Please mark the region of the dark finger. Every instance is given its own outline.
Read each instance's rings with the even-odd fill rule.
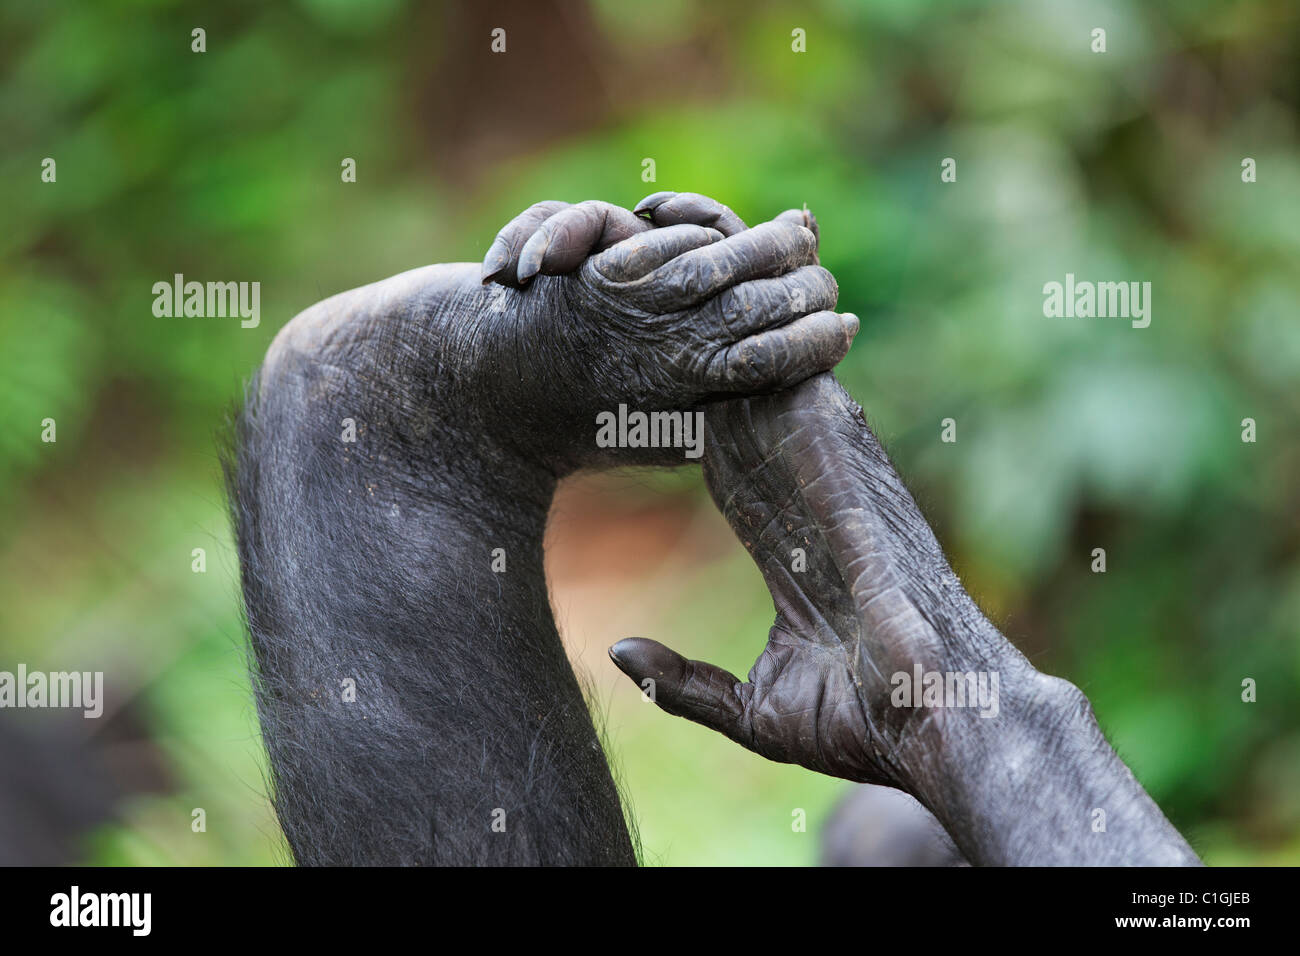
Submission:
[[[805,266],[779,277],[753,280],[731,287],[699,308],[702,318],[713,317],[719,330],[719,343],[736,342],[763,330],[783,325],[801,316],[835,308],[838,296],[838,286],[832,274],[819,266]]]
[[[687,223],[715,228],[729,237],[743,231],[747,228],[743,220],[728,207],[715,200],[697,193],[659,192],[643,199],[633,210],[636,215],[648,215],[655,225],[660,226]]]
[[[819,225],[813,213],[805,206],[804,208],[787,210],[779,214],[774,221],[791,222],[797,225],[801,225],[812,231],[819,245],[820,239]]]
[[[594,252],[603,250],[623,240],[652,228],[651,224],[621,207],[598,201],[586,201],[561,211],[547,219],[528,239],[519,255],[517,274],[522,283],[539,273],[555,275],[571,272]]]
[[[824,311],[805,316],[779,328],[766,330],[720,350],[712,357],[704,371],[704,388],[719,393],[767,392],[791,387],[819,372],[829,370],[845,356],[859,327],[859,320],[853,314]]]
[[[590,260],[590,267],[607,280],[620,283],[633,282],[641,279],[654,270],[684,254],[723,240],[722,234],[716,230],[694,225],[679,225],[657,229],[650,229],[611,247]]]
[[[640,279],[637,297],[643,306],[663,314],[687,309],[739,283],[753,279],[777,276],[814,262],[816,241],[814,235],[804,227],[785,222],[767,222],[716,243],[682,254]],[[668,228],[699,228],[680,226]]]
[[[542,224],[553,215],[570,207],[569,203],[558,201],[545,201],[533,205],[516,217],[500,231],[485,256],[482,269],[482,280],[484,284],[494,280],[503,284],[518,287],[518,282],[516,273],[519,255],[527,242]]]

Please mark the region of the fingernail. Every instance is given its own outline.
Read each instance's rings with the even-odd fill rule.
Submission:
[[[624,638],[608,648],[608,654],[612,661],[621,669],[625,669],[626,657],[635,651],[637,638]]]
[[[662,191],[646,197],[637,204],[633,210],[634,215],[640,216],[651,212],[676,194],[671,192]]]
[[[517,272],[518,279],[522,283],[526,283],[536,276],[540,270],[542,262],[540,256],[538,258],[520,262]]]
[[[643,665],[647,652],[655,649],[656,645],[651,641],[638,637],[627,637],[617,642],[609,648],[608,652],[612,660],[622,669],[626,670],[629,666],[636,670],[638,665]]]
[[[517,277],[521,283],[526,283],[539,273],[544,264],[553,235],[544,228],[533,235],[524,245],[520,253],[517,269]]]
[[[508,252],[503,243],[496,241],[485,256],[482,268],[482,281],[485,285],[498,275],[505,267],[509,260]]]

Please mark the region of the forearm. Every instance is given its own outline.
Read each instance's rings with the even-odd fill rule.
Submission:
[[[970,860],[986,864],[1095,864],[1168,865],[1197,863],[1196,857],[1103,737],[1086,696],[1069,682],[1041,674],[985,618],[957,580],[930,528],[848,394],[836,382],[807,408],[824,423],[802,419],[810,437],[829,457],[815,466],[831,474],[850,475],[862,494],[846,497],[845,510],[874,513],[863,520],[833,522],[827,531],[831,537],[864,533],[871,537],[870,558],[846,571],[849,577],[873,564],[870,574],[854,577],[864,641],[878,658],[887,658],[884,648],[921,647],[937,655],[921,662],[924,673],[973,676],[993,691],[987,707],[958,706],[941,695],[938,707],[927,707],[924,698],[896,756],[910,792],[934,812]],[[896,632],[907,625],[927,633],[903,643]],[[816,442],[833,431],[836,440]],[[884,586],[868,586],[867,576]],[[853,545],[841,540],[845,554]]]
[[[1000,679],[996,716],[987,719],[974,709],[936,709],[898,757],[905,770],[906,790],[932,811],[965,855],[977,865],[1088,865],[1163,866],[1198,865],[1200,861],[1105,740],[1085,695],[1070,683],[1033,670],[1013,648],[1004,662],[987,662]]]
[[[992,689],[991,707],[959,707],[941,696],[938,707],[921,705],[895,757],[910,792],[933,811],[969,859],[980,864],[1064,864],[1169,865],[1198,863],[1196,857],[1103,737],[1086,696],[1069,682],[1041,674],[989,623],[963,589],[921,513],[847,393],[837,383],[812,412],[830,418],[821,426],[811,425],[813,435],[834,429],[833,456],[818,466],[833,473],[854,475],[864,495],[853,503],[876,513],[869,525],[874,579],[898,582],[892,593],[858,584],[858,599],[865,639],[879,657],[883,646],[899,647],[894,632],[909,624],[932,633],[910,647],[922,646],[937,654],[922,665],[929,673],[971,675]],[[855,533],[851,521],[832,525],[831,535]]]

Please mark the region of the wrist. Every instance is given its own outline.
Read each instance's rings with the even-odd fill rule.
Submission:
[[[1104,739],[1085,695],[1070,682],[1039,673],[1022,658],[1003,663],[997,716],[985,718],[973,712],[945,711],[910,742],[905,789],[931,810],[971,862],[980,865],[1197,865],[1200,861]]]
[[[1008,641],[1005,646],[981,653],[965,653],[948,658],[942,668],[909,675],[913,699],[904,701],[911,708],[890,763],[900,787],[924,803],[946,826],[986,815],[996,808],[1013,810],[1029,797],[1043,766],[1062,736],[1079,732],[1089,717],[1078,705],[1082,695],[1070,683],[1039,673]],[[917,687],[921,692],[920,705],[915,704]]]

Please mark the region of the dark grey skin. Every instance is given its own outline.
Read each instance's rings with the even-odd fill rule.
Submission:
[[[1041,674],[991,625],[962,588],[925,521],[862,418],[861,410],[830,375],[820,375],[779,396],[725,403],[707,416],[705,470],[711,493],[763,573],[776,605],[777,619],[746,683],[707,663],[689,661],[653,641],[625,640],[610,651],[617,664],[637,682],[653,677],[660,707],[719,731],[761,755],[859,782],[890,785],[912,795],[935,815],[966,858],[976,865],[1190,865],[1199,861],[1105,740],[1081,691],[1067,681]],[[1000,686],[998,715],[984,718],[976,708],[893,706],[891,676],[912,673],[918,662],[924,672],[997,673]],[[808,555],[807,571],[792,572],[790,554],[798,547]],[[1105,832],[1092,829],[1097,809],[1104,811]]]
[[[683,461],[681,449],[632,451],[596,447],[594,415],[623,403],[643,411],[688,409],[715,399],[787,387],[833,366],[847,351],[857,320],[834,313],[835,281],[815,264],[816,238],[797,221],[773,222],[725,239],[720,231],[689,223],[662,229],[615,206],[548,204],[528,210],[504,232],[484,271],[472,264],[429,266],[333,297],[307,310],[281,330],[249,390],[227,460],[259,717],[269,754],[274,805],[295,861],[304,864],[632,864],[636,853],[608,765],[552,618],[543,567],[543,533],[556,481],[579,468]],[[513,288],[483,284],[508,266]],[[544,240],[524,244],[545,223]]]
[[[1070,682],[1039,673],[991,624],[960,585],[933,533],[852,399],[829,372],[775,394],[715,403],[706,412],[705,475],[712,496],[765,577],[778,617],[746,682],[711,664],[687,659],[653,641],[632,637],[610,648],[613,661],[665,710],[712,728],[763,756],[858,782],[887,785],[910,794],[935,815],[967,860],[978,865],[1199,865],[1198,858],[1107,743],[1084,694]],[[979,709],[944,706],[900,707],[891,698],[896,674],[911,675],[918,664],[924,672],[997,674],[1000,692],[997,716],[981,717]],[[741,236],[745,225],[727,208],[696,194],[660,193],[636,207],[658,224],[696,222]],[[806,554],[807,569],[794,571],[795,548]]]
[[[482,271],[467,265],[428,267],[327,300],[290,323],[274,343],[238,421],[229,472],[259,709],[271,763],[275,805],[296,861],[303,863],[634,863],[635,853],[607,764],[551,617],[542,564],[542,533],[556,480],[578,468],[682,461],[670,453],[600,450],[592,440],[594,413],[624,402],[644,410],[673,409],[794,386],[776,396],[710,405],[709,486],[773,587],[779,620],[748,684],[647,641],[621,642],[613,657],[635,679],[654,678],[659,705],[719,730],[762,754],[856,780],[878,780],[916,795],[973,863],[1197,862],[1102,738],[1078,690],[1034,671],[970,603],[851,399],[823,372],[842,357],[858,323],[834,312],[835,282],[817,266],[811,217],[796,212],[753,230],[703,197],[666,195],[642,204],[652,224],[603,204],[535,206],[504,230]],[[928,669],[997,668],[1003,679],[1000,717],[982,722],[975,711],[889,708],[884,675],[919,661]],[[809,554],[806,572],[783,570],[795,541]],[[1092,808],[1107,811],[1107,833],[1091,833]],[[493,549],[506,554],[507,573],[492,572]],[[355,681],[356,700],[344,700],[343,681]],[[513,288],[484,289],[483,274]]]

